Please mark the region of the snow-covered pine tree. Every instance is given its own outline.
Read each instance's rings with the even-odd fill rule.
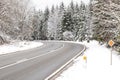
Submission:
[[[78,13],[75,13],[73,17],[74,21],[75,31],[74,32],[75,36],[75,40],[77,40],[81,41],[87,39],[85,38],[87,34],[86,32],[87,30],[86,26],[87,20],[86,16],[87,18],[86,11],[86,6],[82,1],[80,7],[79,11],[76,12]]]
[[[74,39],[75,41],[78,40],[79,36],[79,32],[81,27],[80,28],[81,17],[80,19],[80,14],[81,10],[80,12],[80,6],[77,4],[76,3],[74,15],[72,17],[73,21],[74,25],[73,23],[74,29],[73,33],[74,35]]]
[[[109,0],[93,0],[92,3],[92,15],[93,29],[93,38],[99,41],[106,42],[108,42],[108,40],[115,38],[117,28],[118,24],[116,23],[118,23],[115,16],[114,16],[112,11],[111,10],[113,9],[110,9],[110,5]]]
[[[61,38],[61,28],[60,24],[61,26],[61,21],[62,17],[59,13],[59,11],[56,7],[56,9],[54,9],[54,14],[52,10],[51,12],[48,20],[48,30],[47,28],[48,32],[48,36],[47,34],[48,39],[53,40],[53,39],[56,40],[60,40]]]
[[[112,14],[115,19],[113,21],[115,22],[116,20],[117,24],[116,29],[117,27],[115,34],[115,38],[117,42],[120,42],[120,37],[119,39],[120,33],[120,15],[119,17],[120,13],[120,1],[118,0],[109,0],[109,10],[110,10]]]
[[[112,21],[117,22],[117,26],[116,27],[114,40],[116,44],[115,47],[116,50],[120,52],[120,0],[109,0],[109,9],[111,12],[115,19]]]
[[[65,7],[63,2],[60,3],[59,12],[62,13],[65,11]]]
[[[91,21],[92,17],[91,10],[92,3],[91,5],[91,0],[90,1],[88,5],[86,5],[86,40],[89,42],[92,37],[92,19]]]
[[[50,13],[50,11],[48,7],[47,7],[44,12],[43,25],[42,32],[43,30],[42,34],[41,38],[42,36],[42,40],[46,40],[47,38],[47,32],[48,34],[47,30],[48,26],[48,21]]]
[[[72,16],[71,12],[65,11],[63,16],[62,19],[62,30],[63,34],[65,31],[69,31],[73,32],[74,30],[73,23]]]
[[[70,11],[72,15],[74,14],[75,10],[75,5],[73,1],[71,1],[70,5],[68,7],[68,11]]]
[[[54,5],[52,5],[51,12],[52,13],[54,13],[55,9]]]

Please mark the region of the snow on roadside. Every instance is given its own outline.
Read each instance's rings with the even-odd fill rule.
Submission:
[[[115,50],[113,53],[113,63],[111,67],[110,62],[110,52],[111,50],[106,48],[103,44],[102,46],[100,45],[99,45],[97,41],[91,41],[90,43],[84,42],[80,43],[85,45],[89,48],[84,52],[85,54],[83,55],[87,56],[87,63],[83,60],[83,56],[81,56],[74,61],[75,63],[74,65],[69,68],[69,69],[65,71],[57,78],[55,79],[58,80],[120,80],[119,74],[120,70],[120,57],[117,55],[116,54]]]
[[[44,43],[32,41],[14,41],[9,44],[1,45],[0,48],[0,55],[14,52],[19,51],[25,50],[37,47],[44,45],[42,44]]]

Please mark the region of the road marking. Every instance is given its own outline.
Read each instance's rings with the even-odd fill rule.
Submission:
[[[83,45],[81,46],[84,46],[83,50],[78,53],[77,55],[70,60],[64,65],[62,66],[53,73],[46,78],[45,79],[45,80],[49,80],[51,78],[61,70],[64,68],[71,62],[75,59],[81,54],[85,51],[86,47]]]
[[[50,51],[45,54],[44,54],[37,56],[27,59],[28,58],[24,59],[26,58],[20,60],[15,63],[10,64],[2,67],[0,67],[0,70],[5,68],[13,66],[21,63],[35,59],[42,56],[48,55],[48,54],[56,51],[63,48],[64,46],[64,45],[63,43],[61,47],[54,50]]]
[[[22,59],[16,62],[17,63],[19,63],[17,64],[30,60],[26,58],[24,59]]]

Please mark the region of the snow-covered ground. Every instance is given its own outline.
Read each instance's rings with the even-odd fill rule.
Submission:
[[[43,43],[34,41],[14,41],[9,44],[1,45],[0,48],[0,55],[14,52],[19,51],[25,50],[33,48],[38,47],[43,45]]]
[[[89,43],[85,42],[81,43],[85,45],[89,48],[84,52],[84,56],[87,56],[87,64],[85,60],[83,60],[83,56],[80,57],[74,61],[76,63],[72,65],[74,66],[72,66],[67,70],[62,73],[58,78],[55,79],[58,80],[120,80],[119,74],[120,70],[120,57],[115,53],[117,52],[113,51],[113,63],[114,64],[110,65],[110,54],[111,50],[106,48],[103,44],[102,46],[100,45],[99,45],[97,41],[92,41]]]

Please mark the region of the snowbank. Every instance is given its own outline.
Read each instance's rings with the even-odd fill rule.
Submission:
[[[67,70],[62,73],[56,80],[120,80],[119,74],[120,70],[120,57],[114,53],[116,53],[114,50],[113,55],[113,63],[111,67],[110,62],[110,52],[111,50],[106,48],[103,44],[102,46],[100,45],[99,45],[97,41],[92,41],[89,43],[86,42],[80,43],[85,45],[89,48],[86,50],[84,55],[87,56],[87,64],[84,59],[83,61],[83,56],[81,56],[77,59],[74,62],[76,63]]]
[[[33,41],[35,42],[31,41],[13,41],[15,42],[11,42],[10,44],[1,45],[0,48],[0,55],[14,52],[18,51],[25,50],[33,48],[38,47],[43,45],[43,43],[39,42],[37,42]]]

